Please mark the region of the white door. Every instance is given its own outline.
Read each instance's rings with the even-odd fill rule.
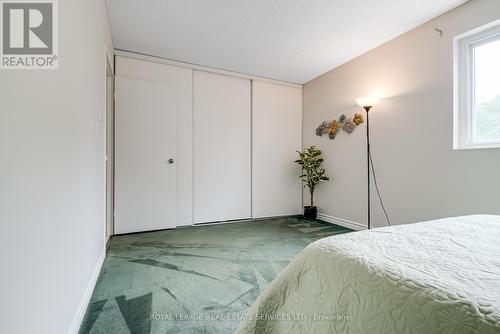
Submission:
[[[254,80],[252,88],[253,140],[252,146],[253,150],[253,217],[258,218],[300,214],[302,210],[302,185],[299,179],[300,169],[295,162],[297,155],[296,151],[300,151],[302,146],[302,89],[297,86],[292,86],[263,82]]]
[[[250,80],[205,72],[193,71],[193,217],[194,223],[247,219],[251,217],[251,91]]]
[[[176,162],[176,137],[177,91],[176,86],[147,81],[117,77],[116,84],[116,167],[115,230],[117,234],[172,228],[176,226],[177,211]]]
[[[114,225],[114,159],[114,102],[114,78],[108,61],[107,64],[106,91],[106,113],[105,117],[106,131],[106,243],[113,233]]]

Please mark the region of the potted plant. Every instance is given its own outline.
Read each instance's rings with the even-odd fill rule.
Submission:
[[[314,146],[312,146],[300,152],[301,151],[296,151],[299,155],[299,159],[294,161],[302,167],[302,173],[299,178],[303,181],[305,187],[309,187],[310,199],[310,206],[304,206],[304,217],[307,219],[316,219],[317,215],[317,208],[314,204],[314,192],[316,187],[320,182],[330,180],[325,174],[325,169],[320,167],[324,160],[321,156],[322,152]]]

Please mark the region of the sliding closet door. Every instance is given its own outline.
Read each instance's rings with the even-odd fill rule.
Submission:
[[[253,81],[252,97],[253,133],[253,213],[255,218],[300,214],[302,210],[302,193],[301,184],[298,179],[299,169],[294,162],[297,156],[296,150],[301,150],[302,142],[302,87],[276,84],[272,83]]]
[[[176,226],[177,216],[177,177],[175,161],[176,157],[177,123],[176,87],[171,85],[149,81],[117,77],[116,149],[116,225],[115,230],[117,234],[169,228]]]
[[[192,70],[153,62],[117,56],[115,69],[117,77],[116,100],[116,217],[115,227],[116,233],[125,233],[169,228],[192,223]]]
[[[205,72],[193,71],[193,219],[195,223],[244,219],[251,217],[251,87],[250,80]]]

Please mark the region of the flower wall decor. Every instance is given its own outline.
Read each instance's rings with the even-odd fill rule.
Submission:
[[[361,113],[355,113],[353,119],[353,120],[356,125],[357,126],[363,123],[364,123],[364,121],[363,114]]]
[[[349,134],[353,132],[356,127],[356,124],[350,119],[345,122],[344,121],[343,130],[348,133],[350,133]]]
[[[328,131],[329,137],[329,138],[333,140],[341,127],[342,127],[341,123],[336,120],[334,120],[330,122]]]
[[[331,140],[335,139],[335,138],[339,131],[341,129],[349,134],[353,132],[358,125],[364,123],[364,119],[362,113],[355,113],[352,118],[348,118],[343,114],[337,119],[330,121],[323,121],[316,129],[316,135],[321,137],[322,136],[328,134],[328,136]]]
[[[329,130],[328,131],[330,124],[328,121],[323,121],[322,124],[319,125],[316,130],[316,135],[321,137],[324,134],[328,134]]]

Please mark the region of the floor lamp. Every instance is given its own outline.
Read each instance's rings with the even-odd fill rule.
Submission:
[[[367,180],[368,178],[367,189],[368,211],[367,210],[368,225],[367,223],[368,229],[371,229],[371,212],[370,189],[370,165],[371,161],[370,146],[369,123],[369,113],[370,109],[376,105],[381,99],[377,97],[361,97],[356,100],[357,104],[365,109],[366,113],[366,122],[367,154]]]

